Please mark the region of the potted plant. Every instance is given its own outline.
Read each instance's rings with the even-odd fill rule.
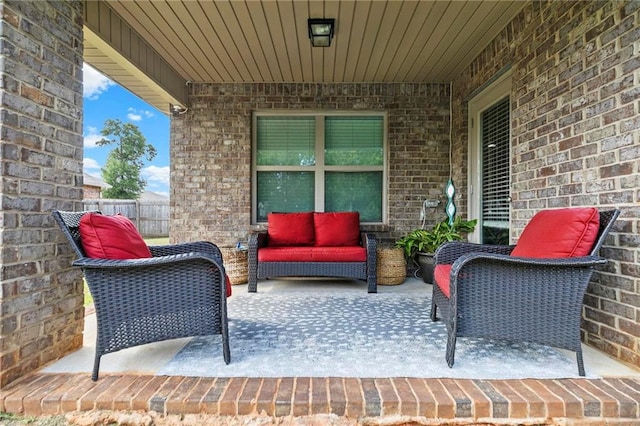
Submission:
[[[439,222],[431,229],[417,229],[396,241],[395,246],[403,249],[406,258],[408,262],[412,262],[420,267],[423,281],[427,283],[433,283],[433,273],[434,263],[433,256],[437,248],[445,242],[462,240],[467,233],[473,231],[477,223],[477,219],[469,220],[463,220],[460,216],[456,216],[452,224],[449,225],[448,219]]]

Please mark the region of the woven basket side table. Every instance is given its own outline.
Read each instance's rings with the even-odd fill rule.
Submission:
[[[248,250],[239,250],[233,247],[219,247],[222,254],[225,270],[230,280],[232,285],[244,284],[248,282]]]
[[[404,283],[406,276],[406,263],[403,250],[404,249],[392,247],[393,248],[378,248],[376,253],[377,257],[377,283],[381,285],[398,285]]]

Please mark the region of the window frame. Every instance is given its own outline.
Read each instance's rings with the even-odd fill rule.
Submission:
[[[348,110],[326,111],[318,110],[302,111],[280,110],[257,110],[252,112],[251,163],[251,225],[259,225],[266,224],[266,221],[257,221],[257,180],[258,172],[267,171],[300,171],[313,172],[315,177],[314,186],[315,197],[314,202],[315,206],[314,211],[319,212],[324,211],[325,200],[324,185],[326,172],[382,172],[382,222],[362,222],[362,224],[380,225],[388,223],[388,177],[389,159],[388,136],[388,111],[372,111],[368,110],[358,111]],[[383,164],[378,166],[367,165],[363,166],[325,166],[324,147],[325,140],[324,129],[324,117],[336,117],[334,116],[369,117],[374,116],[383,118]],[[290,117],[309,116],[315,117],[315,152],[316,164],[312,166],[258,166],[257,161],[257,125],[258,117],[268,117],[270,116]]]

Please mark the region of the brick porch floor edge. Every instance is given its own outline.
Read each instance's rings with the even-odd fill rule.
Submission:
[[[37,373],[18,380],[0,391],[0,411],[33,416],[61,414],[75,411],[104,410],[127,411],[153,411],[163,414],[205,414],[227,416],[264,414],[275,417],[329,414],[351,418],[391,416],[409,416],[456,421],[479,419],[512,420],[519,419],[582,419],[591,423],[597,420],[628,424],[640,424],[640,379],[620,378],[588,379],[547,379],[499,380],[396,378],[369,379],[365,378],[214,378],[103,374],[97,382],[91,381],[88,374],[49,374]]]

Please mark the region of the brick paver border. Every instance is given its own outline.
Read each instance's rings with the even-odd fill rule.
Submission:
[[[47,374],[39,373],[24,377],[0,390],[0,411],[31,416],[60,414],[94,409],[124,411],[153,411],[163,414],[202,414],[232,416],[263,414],[277,417],[328,414],[351,418],[391,416],[401,416],[446,419],[458,421],[480,419],[508,420],[525,419],[546,422],[550,419],[581,419],[589,423],[600,421],[621,424],[640,424],[640,378],[494,380],[395,378],[212,378],[118,374],[104,375],[95,383],[86,374]]]

